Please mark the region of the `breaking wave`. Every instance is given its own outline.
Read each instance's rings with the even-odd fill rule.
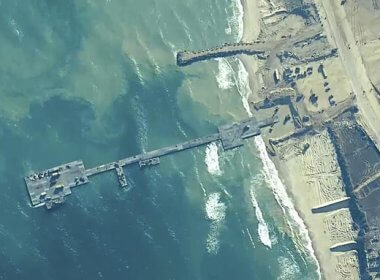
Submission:
[[[252,92],[249,85],[249,74],[241,61],[242,60],[237,59],[238,63],[238,76],[236,84],[237,88],[242,100],[243,106],[249,116],[253,116],[250,110],[248,99]]]
[[[260,135],[255,138],[255,145],[259,151],[260,157],[263,163],[263,173],[265,180],[271,188],[277,202],[280,206],[285,216],[290,218],[290,222],[288,219],[288,224],[295,238],[300,237],[302,241],[302,245],[310,254],[317,267],[317,272],[320,279],[320,267],[314,252],[309,234],[305,225],[295,208],[289,196],[286,191],[285,187],[278,175],[278,172],[274,164],[269,157],[265,145],[263,138]],[[243,105],[248,115],[252,116],[249,106],[248,99],[252,92],[249,86],[249,75],[245,68],[243,63],[239,60],[238,69],[238,78],[236,84],[237,87],[242,100]],[[296,234],[293,232],[296,230]]]
[[[218,85],[219,88],[225,90],[230,88],[234,86],[234,71],[232,67],[227,60],[228,59],[223,58],[220,58],[216,59],[218,62],[218,73],[216,76],[217,81]]]
[[[227,18],[227,26],[225,29],[226,34],[231,35],[233,35],[235,40],[239,41],[242,39],[243,33],[243,18],[244,12],[242,4],[240,0],[233,0],[229,8],[232,10],[232,15]],[[229,11],[226,10],[226,13],[229,14]]]
[[[269,234],[269,230],[267,225],[263,217],[262,212],[259,206],[254,193],[253,189],[250,190],[251,201],[253,206],[255,210],[255,212],[258,222],[258,233],[261,243],[269,248],[273,247],[272,246],[271,239]]]
[[[213,175],[217,175],[218,176],[222,174],[222,172],[219,165],[218,146],[217,145],[215,142],[211,142],[206,148],[205,162],[207,167],[208,172]]]
[[[220,193],[213,193],[209,195],[209,196],[206,202],[206,212],[207,218],[211,221],[210,230],[206,242],[206,248],[208,253],[214,255],[218,253],[220,245],[219,240],[220,228],[224,221],[225,220],[226,206],[223,202],[220,201]]]
[[[271,160],[267,152],[263,138],[260,136],[255,137],[255,145],[259,151],[260,157],[263,163],[263,173],[265,180],[271,188],[277,202],[280,206],[284,214],[284,216],[290,218],[287,221],[294,238],[300,237],[302,245],[309,253],[316,265],[319,278],[320,280],[321,278],[320,266],[314,252],[309,234],[303,221],[299,215],[286,191],[285,187],[278,176],[278,172],[274,164]],[[238,59],[238,76],[235,80],[235,84],[241,97],[244,108],[249,116],[252,116],[249,105],[248,99],[252,92],[249,85],[249,74],[241,61]],[[238,26],[237,39],[241,41],[243,33],[243,17],[244,13],[241,1],[239,0],[233,0],[235,19],[229,19],[228,25],[230,29],[226,28],[226,32],[233,32],[234,26]],[[272,244],[272,241],[269,237],[269,230],[267,235],[266,231],[268,230],[263,223],[260,230],[260,216],[262,218],[261,210],[258,211],[259,207],[254,206],[258,204],[251,192],[251,197],[252,203],[256,210],[256,215],[259,221],[259,226],[258,231],[260,236],[260,231],[262,235],[260,239],[263,243]],[[230,76],[235,78],[235,73]]]
[[[235,59],[230,62],[225,58],[218,58],[218,73],[216,77],[219,88],[224,90],[229,89],[236,86],[238,92],[241,97],[241,100],[244,108],[249,116],[252,116],[249,105],[249,98],[252,93],[249,84],[249,74],[243,64],[239,59]],[[237,72],[235,72],[234,68],[237,64]]]
[[[227,15],[229,15],[227,19],[227,26],[225,29],[226,34],[233,36],[235,41],[241,41],[243,34],[244,29],[243,18],[244,12],[241,0],[233,0],[228,8],[225,9]],[[239,86],[235,78],[235,74],[234,70],[226,58],[217,58],[219,73],[216,75],[219,88],[224,89],[228,89],[234,86]]]
[[[263,138],[260,135],[254,138],[255,144],[259,152],[261,159],[263,163],[263,173],[266,181],[269,185],[274,195],[276,200],[280,206],[285,216],[289,218],[288,223],[289,227],[294,235],[294,230],[296,230],[296,234],[295,238],[300,237],[302,242],[302,246],[310,253],[310,255],[316,264],[318,268],[317,272],[320,279],[320,267],[314,252],[309,234],[303,221],[296,210],[289,196],[286,191],[285,187],[278,175],[278,172],[268,154],[265,145]]]
[[[280,256],[278,260],[281,272],[281,275],[277,277],[277,280],[287,280],[296,278],[297,280],[300,275],[300,269],[296,262],[293,260],[289,258],[284,257]]]

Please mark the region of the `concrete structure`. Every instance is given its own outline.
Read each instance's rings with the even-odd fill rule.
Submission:
[[[312,208],[312,212],[315,213],[322,213],[334,211],[344,208],[348,208],[349,207],[350,197],[344,197],[342,198],[322,204]]]
[[[336,55],[336,50],[327,49],[325,50],[307,50],[312,41],[317,41],[324,37],[321,32],[321,27],[318,25],[312,25],[304,32],[300,32],[295,36],[262,41],[231,43],[226,43],[220,46],[202,50],[194,51],[181,51],[177,53],[177,66],[184,66],[189,65],[195,62],[206,60],[214,58],[231,56],[243,54],[246,55],[255,55],[259,58],[263,59],[267,59],[270,55],[274,57],[278,56],[282,61],[287,59],[288,56],[295,58],[304,62],[321,60],[332,55]],[[303,57],[307,57],[304,60]],[[272,61],[274,59],[268,59]]]
[[[330,247],[330,251],[339,253],[340,252],[345,252],[350,251],[357,250],[357,242],[355,241],[346,241],[348,242],[337,243],[339,244],[334,244],[334,245]]]
[[[44,171],[27,176],[25,180],[33,207],[45,206],[49,209],[54,205],[63,203],[66,196],[71,194],[71,187],[81,185],[89,182],[88,177],[115,169],[119,183],[121,187],[127,187],[128,185],[126,177],[124,173],[123,167],[132,164],[138,163],[141,169],[142,167],[156,165],[160,163],[159,157],[208,144],[217,141],[221,141],[224,150],[232,149],[243,145],[243,139],[255,136],[259,134],[262,127],[270,126],[277,122],[277,119],[273,118],[257,121],[254,117],[244,121],[238,122],[232,124],[219,127],[219,133],[215,133],[204,137],[191,140],[178,144],[166,147],[142,154],[122,159],[118,161],[105,164],[86,170],[82,161],[76,161],[58,166]]]
[[[121,187],[127,187],[128,183],[127,182],[126,177],[124,173],[123,167],[119,165],[121,164],[118,163],[116,163],[114,164],[118,180]]]
[[[271,49],[268,44],[263,42],[258,42],[246,43],[240,42],[242,43],[226,43],[221,46],[209,49],[197,51],[182,51],[177,53],[177,66],[185,66],[193,63],[199,61],[206,60],[212,58],[231,56],[240,54],[255,55],[261,55],[265,57],[265,53]]]

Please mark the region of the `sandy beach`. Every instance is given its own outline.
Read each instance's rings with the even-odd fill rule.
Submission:
[[[304,221],[308,229],[314,251],[320,266],[322,279],[358,279],[357,257],[353,251],[336,254],[331,252],[330,248],[336,244],[355,240],[356,234],[352,227],[352,220],[347,207],[338,211],[316,214],[312,213],[312,208],[337,200],[346,198],[346,194],[343,190],[342,180],[335,153],[327,133],[323,131],[318,136],[306,136],[303,140],[285,141],[282,146],[275,147],[277,155],[271,159],[275,164],[281,179],[285,184],[288,193],[292,198],[297,211]],[[257,39],[260,33],[260,10],[258,9],[259,3],[254,1],[241,0],[244,10],[244,31],[242,41],[252,41]],[[260,77],[259,61],[253,56],[239,56],[249,74],[252,93],[250,101],[255,103],[261,99],[258,93],[264,85]],[[303,154],[296,151],[306,143],[314,143],[313,147],[307,153]],[[269,135],[264,133],[263,138],[267,143]],[[318,175],[313,173],[312,166],[316,166]],[[278,130],[282,130],[280,123]],[[336,220],[340,221],[337,226]]]
[[[337,201],[348,198],[344,190],[340,169],[338,164],[333,146],[327,132],[324,131],[316,135],[308,135],[301,139],[287,141],[276,147],[276,157],[272,158],[279,172],[280,177],[287,187],[287,190],[293,199],[295,206],[308,228],[315,254],[321,267],[322,279],[359,279],[356,254],[352,252],[342,253],[336,254],[331,252],[330,248],[336,244],[354,241],[358,233],[353,229],[354,228],[348,207],[344,207],[336,211],[332,211],[317,213],[312,212],[313,208],[316,209],[322,205],[330,205]],[[298,148],[303,146],[308,143],[310,147],[305,154],[299,152]],[[342,277],[348,273],[349,277]]]
[[[243,21],[243,32],[242,41],[249,42],[253,41],[257,39],[260,33],[260,12],[258,8],[257,1],[241,0],[244,12]],[[261,84],[256,74],[258,67],[258,63],[254,56],[243,56],[245,55],[239,57],[248,73],[250,78],[249,83],[251,89],[253,93],[258,91],[257,85]],[[255,94],[251,98],[255,99]]]
[[[260,31],[260,15],[258,7],[256,1],[242,0],[241,1],[244,12],[243,21],[244,25],[243,36],[242,41],[250,42],[255,40],[259,35]]]

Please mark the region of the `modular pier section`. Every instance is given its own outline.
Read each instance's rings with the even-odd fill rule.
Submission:
[[[219,132],[203,137],[191,140],[145,153],[122,159],[118,161],[105,164],[92,168],[86,170],[82,161],[76,161],[68,163],[40,172],[32,174],[24,178],[30,197],[33,208],[45,205],[49,209],[55,205],[63,203],[67,195],[71,194],[71,188],[77,186],[85,184],[89,182],[88,177],[115,169],[119,183],[121,187],[127,187],[128,185],[126,177],[124,173],[123,167],[132,164],[138,163],[141,168],[158,164],[160,161],[160,157],[211,143],[217,141],[221,141],[224,150],[232,149],[243,145],[243,140],[258,135],[262,127],[270,126],[277,122],[277,119],[273,118],[257,121],[254,117],[246,120],[228,125],[219,126]]]

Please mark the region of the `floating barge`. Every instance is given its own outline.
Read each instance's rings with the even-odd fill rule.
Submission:
[[[252,117],[246,120],[218,127],[219,132],[203,137],[191,140],[145,153],[122,159],[118,161],[105,164],[86,170],[82,161],[75,161],[57,166],[41,172],[35,173],[25,177],[25,181],[33,207],[39,207],[44,205],[49,209],[56,205],[63,203],[66,197],[71,194],[71,188],[88,183],[89,181],[88,177],[112,170],[116,171],[117,178],[121,187],[126,188],[128,184],[123,168],[128,165],[135,164],[139,164],[140,168],[156,165],[160,163],[160,157],[193,148],[208,144],[212,142],[221,141],[224,150],[232,149],[243,145],[243,140],[260,134],[260,129],[267,126],[270,126],[277,122],[277,118],[271,118],[259,121]]]

